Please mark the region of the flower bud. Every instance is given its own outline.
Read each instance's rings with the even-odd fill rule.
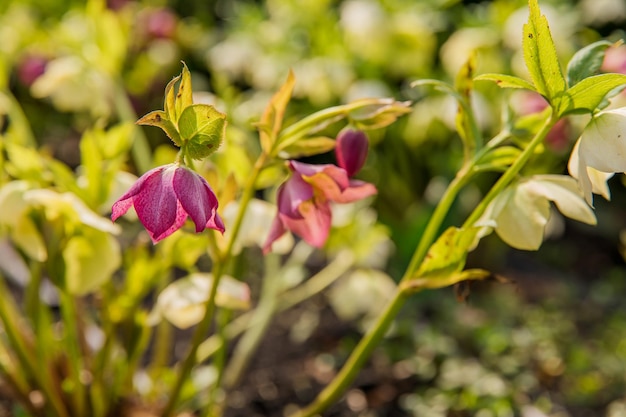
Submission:
[[[335,151],[338,165],[345,170],[350,178],[361,169],[366,159],[368,151],[368,139],[365,133],[361,131],[348,128],[341,131],[337,137]]]

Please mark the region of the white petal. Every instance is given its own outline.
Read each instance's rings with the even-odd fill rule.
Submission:
[[[550,213],[550,206],[548,200],[532,191],[532,187],[523,182],[517,186],[509,188],[506,204],[500,213],[495,219],[497,224],[496,231],[498,235],[504,242],[517,249],[530,250],[537,250],[540,246],[543,240],[545,226],[547,223]]]
[[[524,184],[532,191],[555,203],[560,212],[564,215],[572,219],[580,221],[588,224],[595,225],[597,221],[594,213],[591,208],[585,201],[575,179],[568,176],[560,175],[537,175]]]
[[[626,108],[618,108],[620,109],[611,110],[600,113],[590,121],[583,131],[580,142],[579,157],[585,161],[587,166],[591,167],[603,172],[626,172]]]

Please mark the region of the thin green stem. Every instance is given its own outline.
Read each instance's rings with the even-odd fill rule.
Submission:
[[[17,310],[5,285],[4,280],[0,279],[0,317],[0,321],[9,340],[13,347],[13,351],[19,361],[20,365],[37,383],[55,415],[59,417],[69,417],[69,414],[62,400],[59,392],[55,390],[52,376],[47,370],[48,364],[39,364],[34,354],[31,340],[32,336],[18,314]]]
[[[154,338],[154,351],[150,365],[150,375],[154,378],[158,378],[161,371],[167,364],[171,354],[173,327],[167,320],[161,320],[157,326]],[[156,293],[160,294],[167,286],[171,281],[171,275],[169,271],[164,271],[158,281]]]
[[[152,153],[148,141],[141,128],[136,127],[133,130],[133,140],[131,152],[136,167],[139,172],[145,172],[149,170],[151,166]],[[138,118],[135,112],[124,88],[121,80],[112,80],[115,90],[114,97],[114,101],[117,112],[120,119],[125,122],[135,123]]]
[[[265,275],[262,280],[262,288],[259,302],[252,320],[250,326],[238,343],[226,370],[224,378],[224,385],[226,389],[231,388],[236,385],[242,376],[251,358],[251,355],[255,352],[272,320],[275,314],[277,307],[277,293],[279,289],[282,276],[279,272],[280,267],[278,255],[270,254],[264,258],[266,266],[265,271]]]
[[[402,279],[402,282],[411,278],[424,259],[428,250],[437,237],[444,220],[448,213],[458,194],[471,178],[473,174],[471,167],[474,165],[469,165],[467,169],[460,170],[458,175],[451,182],[444,193],[430,218]]]
[[[317,396],[316,400],[307,407],[290,416],[291,417],[309,417],[317,415],[337,401],[343,393],[350,385],[373,350],[383,337],[407,299],[407,295],[398,289],[393,297],[377,320],[355,348],[342,368],[329,385]]]
[[[209,389],[207,404],[204,411],[201,415],[207,417],[220,416],[222,412],[223,404],[216,402],[217,394],[222,383],[228,355],[224,331],[227,325],[231,321],[232,315],[232,310],[226,309],[220,309],[217,320],[218,323],[216,337],[218,337],[220,342],[220,347],[217,351],[213,363],[214,366],[217,370],[217,377],[214,383]]]
[[[463,228],[471,227],[482,215],[488,206],[498,194],[504,190],[514,179],[533,154],[537,146],[542,143],[546,136],[554,125],[559,119],[552,114],[533,138],[520,155],[491,188],[490,190],[466,220],[463,225]]]
[[[257,160],[244,187],[237,216],[233,225],[230,231],[230,236],[225,249],[220,256],[214,257],[214,265],[212,273],[213,277],[211,288],[205,306],[205,313],[202,320],[198,324],[192,337],[191,344],[187,355],[183,361],[175,382],[170,393],[170,396],[161,417],[168,417],[172,416],[178,403],[182,387],[184,383],[188,378],[194,366],[197,362],[197,352],[200,345],[206,337],[211,325],[215,308],[215,298],[220,280],[224,272],[226,266],[232,255],[232,250],[243,221],[248,204],[254,195],[256,182],[261,171],[264,167],[267,155],[263,152]]]
[[[277,302],[277,311],[281,312],[317,294],[322,291],[334,282],[354,265],[354,259],[352,255],[348,253],[343,253],[338,256],[321,270],[299,286],[289,290],[279,295]],[[241,334],[249,328],[256,313],[256,309],[244,313],[228,323],[224,330],[224,335],[227,340],[233,339]],[[200,359],[204,360],[213,355],[219,347],[219,342],[215,335],[203,342],[199,352]]]
[[[63,339],[65,343],[68,362],[70,365],[70,374],[71,384],[69,392],[73,401],[73,412],[79,415],[85,415],[86,409],[86,396],[85,386],[81,379],[81,375],[85,368],[84,357],[84,352],[81,350],[79,333],[76,328],[79,324],[74,298],[69,294],[64,291],[60,291],[60,301],[64,333]]]

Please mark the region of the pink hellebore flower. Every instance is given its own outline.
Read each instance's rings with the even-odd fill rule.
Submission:
[[[358,139],[349,135],[347,140],[338,137],[336,151],[337,159],[340,167],[332,164],[318,165],[307,164],[295,161],[289,161],[289,167],[294,174],[279,188],[277,197],[278,213],[272,225],[267,239],[263,248],[264,253],[268,253],[274,241],[290,230],[311,245],[317,247],[323,246],[328,237],[332,221],[330,203],[350,203],[374,195],[377,191],[374,185],[362,181],[350,179],[349,173],[355,173],[363,164],[367,150],[367,137],[363,134]]]
[[[223,233],[225,229],[223,222],[217,212],[218,201],[213,191],[203,177],[188,168],[175,163],[155,168],[147,172],[121,197],[113,204],[111,217],[114,221],[126,212],[133,205],[139,218],[155,244],[183,226],[188,216],[192,219],[196,226],[196,232],[200,232],[206,228],[212,228]]]

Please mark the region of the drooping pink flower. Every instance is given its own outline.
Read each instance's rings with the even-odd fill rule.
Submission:
[[[308,243],[316,247],[322,247],[327,240],[331,226],[332,216],[330,203],[350,203],[374,195],[377,191],[374,185],[358,180],[350,179],[349,172],[362,166],[364,157],[348,158],[348,152],[354,152],[358,155],[363,155],[363,151],[357,146],[367,146],[367,141],[361,138],[352,142],[343,140],[337,144],[337,158],[342,167],[330,164],[314,165],[293,161],[289,161],[289,167],[292,172],[291,177],[279,187],[277,197],[278,213],[271,227],[270,232],[263,248],[264,253],[268,253],[271,249],[273,242],[279,238],[288,230],[299,236]],[[355,146],[352,150],[348,151],[346,147],[350,143]]]
[[[217,212],[218,204],[217,198],[205,179],[195,172],[185,167],[175,163],[155,168],[147,172],[121,197],[113,204],[111,217],[114,221],[134,206],[139,219],[146,229],[154,244],[170,235],[181,227],[189,216],[195,224],[196,233],[208,228],[224,232],[225,228],[222,220]]]

